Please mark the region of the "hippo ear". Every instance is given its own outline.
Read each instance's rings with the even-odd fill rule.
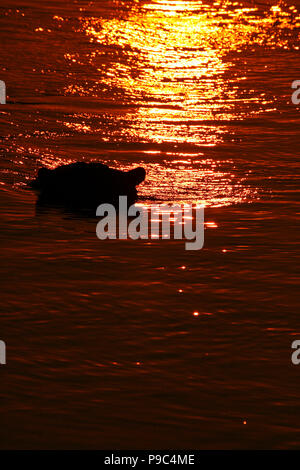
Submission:
[[[146,176],[146,172],[144,168],[140,167],[134,169],[129,171],[127,174],[129,178],[130,183],[134,185],[134,186],[138,185],[144,181]]]

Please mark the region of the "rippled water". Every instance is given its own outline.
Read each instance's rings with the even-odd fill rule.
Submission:
[[[0,105],[1,275],[2,299],[0,338],[7,343],[7,366],[1,366],[1,448],[299,448],[299,370],[291,364],[291,341],[300,337],[298,290],[299,237],[296,230],[299,219],[299,107],[291,103],[292,81],[300,79],[299,42],[300,13],[295,2],[262,1],[106,1],[97,2],[8,0],[0,10],[1,61],[0,78],[7,83],[7,105]],[[56,210],[36,211],[36,196],[25,187],[41,165],[51,167],[80,160],[100,161],[121,169],[145,166],[148,180],[140,186],[140,202],[200,202],[206,206],[205,248],[198,252],[185,251],[183,241],[99,241],[95,234],[95,220],[72,216]]]

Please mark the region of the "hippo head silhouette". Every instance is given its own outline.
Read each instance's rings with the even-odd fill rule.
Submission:
[[[104,202],[116,203],[119,196],[123,195],[128,197],[128,202],[132,203],[136,201],[137,195],[136,187],[145,180],[146,172],[144,168],[140,167],[125,172],[120,170],[113,169],[101,163],[91,163],[79,162],[60,166],[54,169],[43,168],[39,169],[37,178],[30,183],[30,187],[39,191],[39,204],[55,204],[67,206],[75,209],[85,208],[94,209],[100,204]]]

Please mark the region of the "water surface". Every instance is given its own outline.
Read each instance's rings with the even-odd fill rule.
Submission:
[[[291,82],[300,78],[299,45],[300,14],[295,2],[259,1],[108,1],[94,2],[57,0],[47,3],[23,0],[8,0],[0,10],[1,63],[0,78],[7,83],[8,103],[0,107],[1,282],[2,290],[0,337],[7,345],[7,365],[1,368],[1,448],[212,448],[299,448],[299,370],[291,364],[291,342],[300,337],[298,290],[299,239],[296,226],[299,220],[299,108],[291,103]],[[147,180],[140,188],[140,202],[149,205],[159,202],[200,203],[205,205],[205,246],[200,252],[185,252],[183,241],[149,240],[99,241],[95,235],[96,220],[82,218],[54,209],[36,210],[36,195],[25,187],[41,165],[49,167],[76,161],[100,161],[123,170],[141,165],[147,169]]]

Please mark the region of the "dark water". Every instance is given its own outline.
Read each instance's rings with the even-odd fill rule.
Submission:
[[[209,448],[300,448],[299,367],[291,364],[291,342],[300,338],[298,290],[299,286],[299,138],[300,122],[299,107],[291,104],[292,82],[300,79],[299,42],[300,13],[295,2],[259,1],[102,1],[97,2],[8,0],[0,9],[0,79],[7,83],[8,104],[0,105],[1,293],[0,337],[7,345],[7,366],[1,366],[0,448]],[[41,165],[51,166],[80,160],[101,161],[122,169],[143,165],[149,176],[140,188],[141,202],[200,202],[205,205],[205,245],[201,251],[185,251],[183,241],[149,240],[99,241],[95,235],[96,221],[73,216],[56,210],[36,211],[36,196],[25,187]]]

